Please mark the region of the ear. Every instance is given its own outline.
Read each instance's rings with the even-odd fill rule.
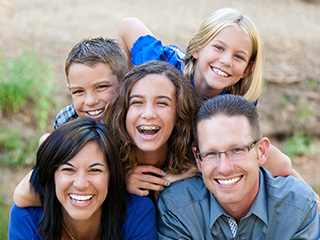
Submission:
[[[196,52],[192,53],[192,56],[197,60],[199,57],[199,52],[198,51],[194,51]]]
[[[260,166],[262,166],[266,162],[268,155],[268,151],[270,144],[270,142],[268,138],[264,137],[259,141],[258,150],[258,161]]]
[[[70,85],[68,83],[67,85],[68,91],[71,93]]]
[[[249,62],[245,70],[244,71],[243,75],[242,73],[242,78],[244,78],[248,77],[251,73],[253,69],[254,63],[252,60],[251,62]]]
[[[196,161],[198,170],[201,172],[202,172],[201,169],[201,165],[198,159],[196,154],[197,152],[197,148],[195,147],[193,147],[192,150]]]

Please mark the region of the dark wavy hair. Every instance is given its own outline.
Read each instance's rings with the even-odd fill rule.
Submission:
[[[122,239],[122,234],[121,230],[126,218],[126,190],[124,174],[122,163],[120,159],[115,140],[106,125],[99,123],[93,119],[89,118],[83,118],[70,121],[54,131],[40,146],[37,152],[37,160],[30,181],[33,189],[40,195],[40,199],[43,206],[43,215],[40,224],[39,231],[45,239],[61,239],[63,218],[62,220],[61,204],[57,198],[55,191],[55,185],[54,174],[58,167],[72,159],[89,141],[94,141],[98,143],[108,165],[110,176],[109,188],[107,196],[102,205],[102,215],[100,225],[100,239]]]
[[[192,125],[197,109],[200,104],[200,100],[196,95],[193,89],[187,81],[177,69],[169,63],[161,61],[150,61],[136,67],[127,73],[125,77],[118,93],[109,103],[106,108],[105,123],[112,128],[111,129],[118,140],[121,158],[124,163],[125,171],[128,172],[134,168],[137,164],[137,161],[135,153],[135,147],[133,142],[125,127],[126,117],[129,106],[129,98],[130,92],[135,83],[147,75],[152,74],[159,74],[164,76],[171,80],[176,89],[177,107],[177,118],[175,126],[168,140],[168,148],[169,150],[168,163],[166,167],[174,173],[181,173],[187,170],[190,164],[195,165],[191,149],[192,149],[193,137]]]

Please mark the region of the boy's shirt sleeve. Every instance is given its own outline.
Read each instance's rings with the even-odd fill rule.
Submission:
[[[79,117],[76,112],[74,106],[74,104],[72,103],[61,110],[56,117],[55,121],[54,128],[55,129],[59,127],[67,122],[71,120],[76,119]]]

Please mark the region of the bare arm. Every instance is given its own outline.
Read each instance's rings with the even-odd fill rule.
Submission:
[[[268,151],[268,155],[266,163],[262,166],[264,167],[272,173],[273,175],[278,176],[287,176],[291,174],[292,172],[292,165],[291,161],[289,157],[283,153],[277,148],[273,145],[271,143]]]
[[[32,172],[31,170],[22,180],[17,186],[14,192],[13,199],[15,204],[20,207],[26,207],[37,206],[41,206],[41,203],[39,197],[36,192],[33,189],[32,190],[29,182]]]
[[[199,172],[198,168],[194,166],[190,166],[188,171],[185,172],[181,174],[174,174],[168,171],[167,172],[167,173],[163,178],[171,183],[188,178],[194,177]]]
[[[128,56],[128,60],[129,70],[131,67],[131,56],[130,51],[137,39],[141,36],[149,35],[153,35],[152,33],[139,19],[131,17],[127,17],[120,21],[117,36],[118,42],[121,46],[127,55]]]

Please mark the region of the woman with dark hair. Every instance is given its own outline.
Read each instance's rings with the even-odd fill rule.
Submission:
[[[112,134],[106,126],[91,119],[78,119],[67,123],[54,131],[40,146],[37,153],[37,161],[30,180],[33,190],[39,194],[43,208],[20,208],[14,205],[11,211],[9,226],[9,239],[149,239],[156,239],[156,225],[154,205],[148,198],[133,195],[127,196],[123,168],[117,149],[117,146]]]

